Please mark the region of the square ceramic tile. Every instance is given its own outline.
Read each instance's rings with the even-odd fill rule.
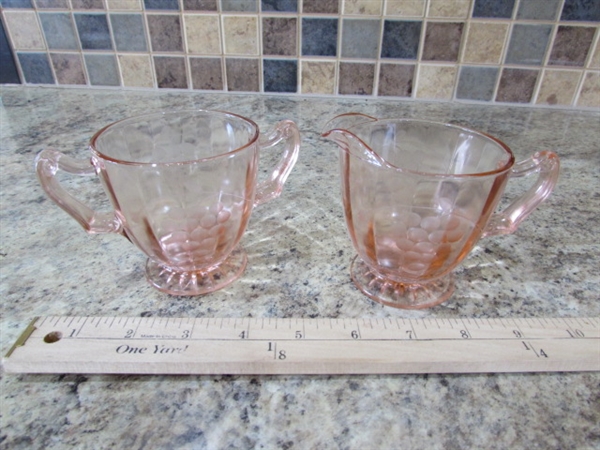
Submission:
[[[129,87],[141,87],[150,88],[154,87],[153,70],[149,54],[143,55],[122,54],[124,55],[118,55],[118,59],[124,86]]]
[[[416,98],[427,99],[450,100],[453,95],[457,69],[455,66],[443,66],[429,65],[421,64],[418,69],[418,75],[416,91]]]
[[[40,27],[35,12],[31,11],[4,11],[4,16],[6,23],[8,35],[9,34],[15,50],[42,50],[46,48]]]
[[[468,32],[463,54],[463,61],[469,63],[482,63],[499,64],[501,61],[502,54],[507,33],[509,28],[508,24],[501,23],[479,22],[471,21],[468,28]]]
[[[552,21],[557,18],[559,7],[561,3],[561,0],[520,0],[516,18],[519,20],[543,20]]]
[[[142,10],[142,0],[106,0],[107,4],[107,8],[110,10],[127,10],[125,11],[135,10],[137,11]]]
[[[183,9],[186,11],[211,11],[215,12],[219,10],[217,6],[218,0],[183,0]]]
[[[219,17],[215,15],[188,14],[184,15],[185,31],[187,40],[188,52],[196,54],[221,54],[221,36],[219,24]]]
[[[110,18],[115,44],[118,51],[135,51],[142,52],[147,51],[146,35],[143,22],[143,18],[141,14],[111,14]]]
[[[590,50],[596,29],[593,27],[566,26],[559,26],[555,37],[548,63],[551,65],[576,66],[583,66]]]
[[[38,9],[69,9],[69,5],[68,0],[35,0],[35,3]]]
[[[179,10],[179,4],[178,0],[144,0],[144,5],[146,10]]]
[[[226,55],[258,55],[258,20],[256,16],[223,16],[224,35],[225,43],[224,47]]]
[[[226,72],[227,86],[229,91],[255,92],[259,92],[259,60],[254,58],[253,59],[237,58],[226,58]]]
[[[589,64],[589,67],[592,68],[600,69],[600,39],[598,39],[596,43],[596,47],[591,56]]]
[[[474,0],[472,17],[489,18],[505,18],[507,19],[512,17],[515,1],[516,0]]]
[[[158,15],[146,15],[152,48],[153,52],[179,52],[183,51],[181,23],[179,15],[163,14]]]
[[[49,49],[75,50],[79,49],[78,40],[71,15],[69,13],[57,12],[55,13],[40,13],[39,17],[46,40]]]
[[[120,86],[120,80],[118,68],[115,55],[111,54],[84,54],[85,64],[87,68],[87,72],[90,80],[90,84],[94,86]]]
[[[413,88],[413,84],[415,65],[394,64],[386,63],[382,63],[380,67],[378,90],[378,95],[383,96],[411,97]]]
[[[384,26],[383,37],[381,49],[381,58],[410,59],[417,59],[419,47],[422,25],[422,21],[408,21],[384,20]]]
[[[105,14],[93,14],[75,13],[74,16],[81,44],[81,48],[85,50],[112,50],[112,43],[109,30],[107,18]]]
[[[600,72],[596,71],[591,71],[586,73],[578,99],[577,106],[583,107],[600,108]]]
[[[372,95],[374,87],[375,65],[370,63],[362,63],[340,62],[339,83],[339,94],[344,95]]]
[[[185,60],[184,56],[154,56],[154,63],[158,88],[184,89],[188,89],[187,74]]]
[[[499,69],[495,67],[482,67],[464,66],[460,68],[456,97],[458,99],[464,99],[482,101],[491,101],[494,95],[494,91],[498,75]]]
[[[383,10],[383,0],[343,0],[343,14],[362,15],[374,15],[376,16],[382,14]]]
[[[518,24],[513,25],[508,49],[505,60],[506,64],[533,65],[542,65],[546,52],[552,29],[552,25],[538,25]]]
[[[258,0],[221,0],[221,10],[225,12],[258,12]]]
[[[189,58],[191,74],[192,88],[198,90],[223,90],[222,65],[221,58]]]
[[[54,84],[54,80],[47,53],[18,53],[18,58],[24,78],[26,83],[37,84]]]
[[[539,72],[539,70],[504,68],[501,75],[496,101],[500,102],[519,103],[528,103],[531,101]]]
[[[561,20],[566,21],[600,21],[600,7],[597,0],[565,0],[561,16]]]
[[[305,14],[309,14],[313,13],[318,14],[338,14],[339,10],[339,0],[303,0],[302,5],[302,12]]]
[[[537,104],[558,105],[571,105],[574,98],[581,75],[579,71],[548,70],[544,71],[536,102]]]
[[[427,17],[436,18],[467,18],[469,14],[471,2],[470,0],[430,0],[427,15]]]
[[[298,12],[298,0],[261,0],[261,10],[264,12]]]
[[[83,63],[80,54],[68,53],[51,53],[50,56],[58,84],[65,85],[85,85],[86,81]]]
[[[33,4],[31,0],[2,0],[0,5],[4,8],[33,8]]]
[[[262,21],[263,45],[263,55],[276,55],[297,56],[297,18],[263,17]]]
[[[347,58],[361,58],[376,59],[378,55],[378,47],[380,36],[380,20],[360,19],[344,19],[342,23],[342,33],[341,56]]]
[[[301,86],[301,92],[304,94],[327,94],[331,95],[335,94],[335,75],[336,63],[327,61],[302,61],[302,68],[301,75],[302,79]]]
[[[338,19],[312,18],[302,18],[302,55],[307,56],[336,56],[337,51]]]
[[[456,23],[450,22],[428,22],[426,26],[425,37],[422,59],[434,61],[457,61],[459,52],[464,24],[461,22]]]
[[[388,16],[415,17],[423,17],[425,12],[426,0],[387,0],[385,3],[385,15]]]
[[[75,9],[104,9],[104,4],[103,0],[71,0],[72,8]]]
[[[2,22],[0,19],[0,47],[3,51],[0,52],[0,84],[20,84],[21,82],[12,50],[10,48],[7,36]]]
[[[286,60],[264,59],[263,64],[264,92],[280,92],[293,93],[297,92],[298,76],[298,64],[297,60]]]

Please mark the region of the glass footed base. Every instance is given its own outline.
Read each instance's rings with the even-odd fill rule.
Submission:
[[[172,295],[185,296],[192,296],[206,294],[223,288],[239,278],[244,271],[247,263],[247,256],[244,250],[238,247],[230,255],[223,263],[209,270],[193,272],[179,272],[167,267],[161,265],[149,259],[146,265],[146,276],[149,282],[156,288],[161,291]]]
[[[454,282],[452,274],[448,275],[425,284],[406,284],[384,278],[364,263],[357,255],[353,261],[350,269],[352,279],[357,287],[366,295],[373,300],[384,305],[404,309],[424,309],[440,304],[449,298],[454,290]]]

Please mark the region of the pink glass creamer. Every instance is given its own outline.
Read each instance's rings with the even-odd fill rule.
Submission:
[[[323,136],[339,144],[343,203],[350,237],[358,255],[351,266],[351,276],[358,288],[371,299],[389,306],[414,309],[431,307],[444,301],[452,295],[454,287],[451,272],[469,253],[481,237],[513,233],[522,221],[552,192],[558,178],[559,162],[555,154],[545,150],[517,164],[511,151],[504,143],[483,133],[452,125],[427,121],[396,119],[377,119],[360,114],[351,113],[338,116],[327,124]],[[537,174],[537,180],[533,186],[501,212],[495,212],[509,178]]]
[[[238,244],[247,226],[253,207],[279,196],[284,184],[298,157],[300,141],[298,129],[292,121],[279,121],[271,133],[261,137],[257,124],[248,119],[228,112],[193,110],[150,114],[123,120],[109,125],[96,133],[90,141],[91,161],[78,161],[54,150],[43,150],[36,158],[36,168],[40,182],[49,197],[74,218],[90,233],[122,233],[149,257],[145,270],[149,282],[159,290],[176,295],[195,295],[207,293],[224,287],[239,277],[245,269],[247,257]],[[62,188],[55,176],[58,170],[80,175],[97,173],[114,208],[113,212],[100,213],[88,207]],[[260,151],[274,146],[283,141],[283,155],[268,180],[258,184],[257,173]]]

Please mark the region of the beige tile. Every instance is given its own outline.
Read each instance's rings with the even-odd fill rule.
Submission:
[[[470,8],[470,0],[430,0],[428,13],[427,16],[437,18],[464,18],[468,17]]]
[[[36,13],[32,11],[5,11],[4,13],[6,24],[14,49],[19,50],[40,50],[46,48],[41,29],[37,19]]]
[[[226,55],[258,55],[258,21],[256,16],[226,16],[223,18],[225,46],[224,46]]]
[[[109,10],[142,10],[142,0],[107,0],[107,6]]]
[[[425,8],[425,0],[388,0],[386,3],[385,14],[389,16],[392,15],[408,17],[423,17]]]
[[[467,38],[463,56],[463,62],[472,63],[490,63],[499,64],[501,61],[503,48],[508,30],[508,25],[504,24],[481,22],[471,22],[469,26]]]
[[[302,78],[301,91],[304,94],[335,94],[335,62],[329,62],[303,61],[301,74]]]
[[[383,0],[344,0],[344,14],[376,15],[380,15],[382,13],[383,5]]]
[[[418,71],[418,75],[416,93],[416,98],[449,100],[452,99],[457,71],[457,68],[453,66],[443,66],[421,65]]]
[[[596,71],[590,71],[586,73],[582,88],[578,99],[577,106],[582,107],[600,108],[600,72]]]
[[[153,74],[150,58],[148,55],[118,55],[124,87],[146,87],[150,88],[154,87]]]
[[[185,29],[189,53],[206,54],[221,54],[221,49],[219,25],[219,21],[218,16],[204,15],[192,15],[184,14]]]
[[[579,71],[571,71],[545,70],[536,102],[537,104],[560,105],[571,105],[576,92],[581,74]]]
[[[600,39],[597,40],[595,50],[591,59],[589,67],[592,68],[600,68]]]

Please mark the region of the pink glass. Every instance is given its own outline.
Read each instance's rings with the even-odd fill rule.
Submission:
[[[278,197],[298,157],[300,141],[298,129],[292,121],[278,122],[272,132],[262,136],[257,125],[249,119],[227,112],[196,110],[149,114],[123,120],[109,125],[96,133],[90,141],[91,160],[77,160],[55,150],[43,150],[36,158],[37,173],[42,186],[50,198],[74,218],[90,233],[121,233],[149,256],[146,268],[147,279],[155,288],[173,295],[199,295],[220,289],[237,279],[244,271],[247,260],[246,254],[238,244],[247,226],[253,207]],[[78,175],[97,174],[114,208],[113,212],[98,212],[85,205],[62,187],[55,176],[59,170]],[[267,180],[259,183],[257,179],[259,152],[275,146],[282,142],[283,154]]]
[[[338,116],[327,124],[323,136],[339,144],[343,202],[347,225],[352,243],[358,254],[351,267],[351,276],[357,287],[370,298],[385,305],[401,308],[418,309],[434,306],[448,299],[453,294],[454,286],[451,272],[468,254],[481,237],[514,233],[519,225],[553,190],[559,174],[559,160],[555,154],[547,151],[539,152],[517,164],[511,151],[505,144],[489,135],[457,126],[426,121],[395,119],[378,119],[360,114],[351,113]],[[501,212],[495,212],[509,178],[533,175],[538,174],[534,185]]]

